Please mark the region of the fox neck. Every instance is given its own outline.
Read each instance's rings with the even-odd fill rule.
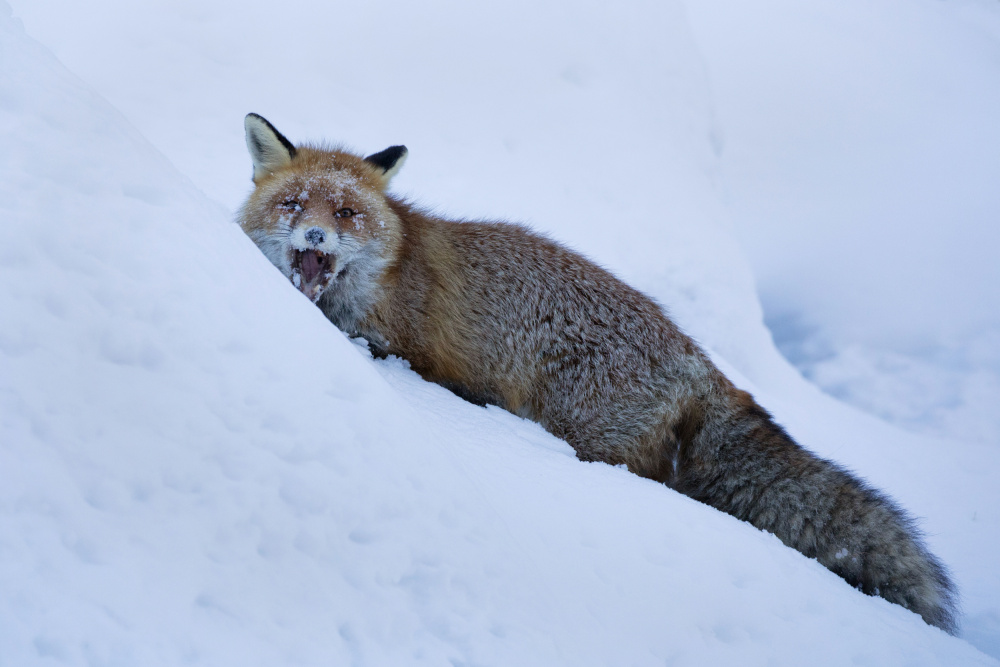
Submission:
[[[384,275],[391,261],[386,255],[386,249],[379,243],[370,243],[364,247],[346,264],[341,272],[318,300],[317,304],[330,321],[347,334],[367,338],[375,347],[384,347],[384,336],[370,324],[370,315],[378,303],[385,298]]]
[[[355,274],[339,284],[339,290],[325,295],[318,303],[330,320],[349,335],[358,335],[367,339],[375,356],[397,355],[406,358],[417,372],[428,371],[436,381],[434,350],[450,348],[432,343],[429,330],[442,328],[452,330],[455,323],[442,312],[442,286],[447,282],[438,273],[442,267],[454,265],[453,258],[429,251],[429,247],[448,243],[442,239],[442,221],[432,219],[401,201],[390,199],[398,234],[392,236],[395,245],[386,245],[380,257],[358,266]]]

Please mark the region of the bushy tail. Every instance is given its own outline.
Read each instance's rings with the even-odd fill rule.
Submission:
[[[877,595],[918,613],[926,622],[953,634],[956,630],[957,594],[944,566],[925,548],[913,521],[894,502],[833,463],[817,457],[800,447],[749,395],[739,391],[736,400],[716,415],[704,414],[699,428],[679,449],[673,488],[776,535],[783,543],[816,560],[868,595]]]

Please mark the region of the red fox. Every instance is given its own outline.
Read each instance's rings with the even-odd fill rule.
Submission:
[[[342,331],[368,340],[375,355],[398,355],[426,380],[442,384],[469,401],[500,406],[537,423],[572,446],[580,459],[626,465],[628,469],[773,533],[787,545],[818,561],[864,593],[879,595],[919,614],[928,623],[955,633],[957,593],[944,567],[924,546],[912,520],[889,499],[833,463],[802,449],[747,392],[737,389],[652,300],[577,253],[518,224],[444,220],[386,192],[389,182],[407,157],[406,147],[394,146],[364,158],[339,149],[293,144],[260,115],[248,114],[245,125],[255,187],[238,214],[240,225],[273,264]]]

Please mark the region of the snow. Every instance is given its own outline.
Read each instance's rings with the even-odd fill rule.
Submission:
[[[797,374],[772,345],[754,283],[783,279],[817,304],[813,325],[841,351],[855,334],[876,368],[886,350],[928,363],[891,322],[912,317],[876,274],[842,270],[852,281],[840,297],[800,263],[763,273],[759,249],[744,249],[752,157],[780,155],[745,127],[768,114],[746,112],[724,71],[726,21],[691,3],[506,3],[502,8],[454,3],[291,4],[280,11],[297,25],[281,25],[273,7],[259,2],[79,3],[33,0],[0,6],[0,431],[0,664],[518,664],[995,664],[1000,652],[1000,578],[994,561],[1000,527],[997,443],[986,408],[968,410],[983,435],[970,443],[943,426],[934,434],[908,432],[832,399]],[[402,360],[373,361],[366,347],[337,332],[230,221],[250,185],[241,117],[261,112],[293,141],[331,139],[374,150],[405,141],[412,156],[394,187],[448,214],[517,218],[570,243],[661,300],[737,384],[754,392],[801,443],[856,470],[920,518],[931,548],[952,568],[964,598],[964,639],[949,637],[900,607],[858,594],[827,570],[746,524],[614,467],[578,462],[566,444],[498,408],[479,408],[419,379]],[[983,110],[990,102],[997,7],[958,1],[949,5],[895,3],[909,32],[945,40],[939,77],[965,57],[964,95],[985,80]],[[996,285],[954,246],[942,266],[968,303],[926,297],[979,342],[995,332],[979,305]],[[871,386],[873,411],[890,404],[895,372],[853,370],[839,351],[823,372],[889,383],[848,382],[847,399]],[[797,26],[799,38],[850,26],[859,6],[816,5]],[[943,206],[954,202],[960,178],[938,189],[929,175],[910,171],[899,177]],[[915,318],[915,335],[942,347],[951,340],[927,318]],[[821,209],[831,199],[807,188],[781,205]],[[858,294],[888,313],[868,321],[846,306]],[[961,364],[933,363],[927,385],[947,372],[966,387]],[[763,185],[779,188],[797,161],[778,162]],[[979,181],[966,180],[978,206],[996,212]],[[862,173],[841,186],[863,203]],[[970,231],[990,235],[981,218],[962,217]],[[962,363],[994,357],[988,341]],[[732,16],[767,22],[765,9]],[[825,128],[806,106],[797,117]]]

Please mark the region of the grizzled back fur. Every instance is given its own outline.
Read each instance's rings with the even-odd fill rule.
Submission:
[[[736,388],[653,301],[577,253],[515,224],[454,221],[433,216],[385,191],[406,155],[406,148],[398,145],[364,158],[339,149],[292,145],[264,119],[251,113],[246,122],[248,147],[253,161],[255,189],[239,214],[242,227],[270,260],[344,332],[365,337],[375,352],[406,358],[416,372],[474,402],[495,404],[534,421],[572,445],[581,459],[619,464],[773,533],[786,544],[819,561],[865,593],[878,595],[920,614],[929,623],[955,631],[955,590],[941,564],[925,549],[910,519],[882,494],[796,444],[747,393]]]

